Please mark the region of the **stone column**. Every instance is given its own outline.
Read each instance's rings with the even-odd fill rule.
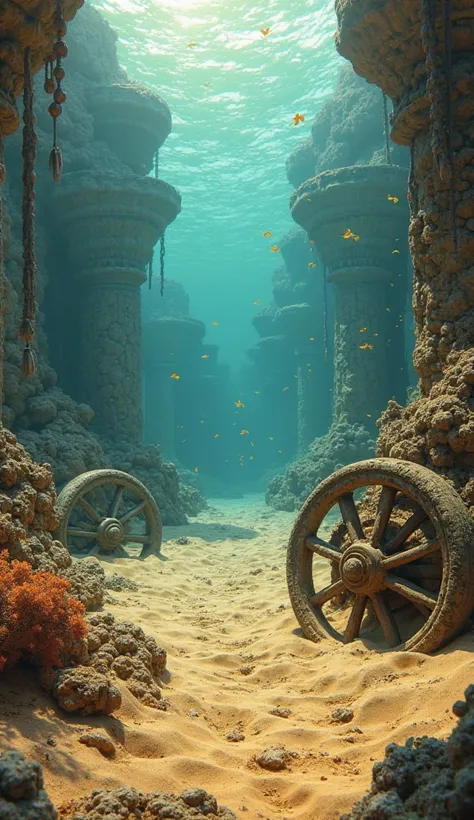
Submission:
[[[61,185],[56,189],[53,203],[55,216],[67,241],[70,265],[76,280],[81,315],[79,327],[79,398],[94,407],[96,430],[107,439],[140,442],[142,438],[140,285],[146,280],[145,270],[154,245],[169,223],[175,219],[180,210],[180,196],[173,187],[162,181],[130,175],[122,177],[111,174],[94,174],[90,172],[64,174]]]
[[[137,174],[147,174],[152,168],[154,155],[164,142],[171,131],[172,120],[169,108],[163,99],[148,89],[136,83],[124,84],[116,84],[96,87],[88,100],[88,106],[93,115],[95,138],[107,143],[113,152],[118,156]]]
[[[406,261],[398,250],[407,227],[406,172],[396,166],[355,166],[319,174],[295,191],[291,200],[292,215],[315,242],[326,266],[327,281],[335,285],[335,337],[334,420],[344,419],[351,423],[361,423],[370,428],[393,395],[393,372],[395,367],[403,367],[403,326],[390,315],[390,286],[398,284],[398,274],[406,269]]]
[[[293,346],[282,334],[259,339],[258,344],[248,350],[247,354],[255,364],[259,374],[258,390],[261,400],[261,415],[259,429],[266,442],[271,435],[273,442],[268,450],[275,454],[280,450],[279,458],[284,461],[294,455],[296,448],[297,389],[296,378],[296,369]]]
[[[199,446],[196,439],[199,434],[196,417],[199,413],[197,405],[197,385],[202,352],[201,342],[205,332],[205,324],[188,317],[157,317],[148,321],[144,327],[145,397],[145,439],[147,443],[158,444],[166,458],[175,459],[190,448],[182,449],[183,439],[193,447]]]
[[[470,5],[462,0],[454,0],[446,7],[449,17],[445,27],[441,5],[402,0],[362,1],[338,0],[338,29],[336,41],[340,53],[351,61],[357,73],[376,84],[393,100],[392,139],[398,144],[411,146],[412,164],[410,179],[411,217],[409,239],[414,268],[413,302],[416,330],[414,363],[420,379],[421,399],[407,408],[390,407],[382,424],[379,453],[412,460],[433,467],[454,482],[468,505],[474,505],[474,405],[473,357],[474,353],[474,281],[472,262],[474,247],[474,179],[472,137],[474,129],[472,90],[474,79],[474,20]]]
[[[326,434],[331,422],[331,396],[328,364],[325,360],[323,327],[314,308],[307,304],[286,306],[276,313],[277,326],[285,336],[295,351],[295,361],[298,379],[298,452],[303,453],[314,439]]]

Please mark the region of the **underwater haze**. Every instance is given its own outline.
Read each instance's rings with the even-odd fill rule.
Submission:
[[[295,226],[288,211],[291,188],[286,177],[285,160],[297,144],[309,136],[312,119],[334,87],[341,59],[334,48],[335,14],[332,0],[296,0],[172,0],[93,0],[92,5],[100,10],[118,34],[118,60],[133,78],[142,82],[162,96],[172,111],[173,131],[160,151],[160,177],[181,190],[183,211],[166,232],[166,276],[182,283],[191,297],[191,313],[207,323],[206,341],[220,345],[220,359],[236,366],[245,361],[245,351],[257,338],[251,322],[252,316],[271,300],[271,274],[281,260],[270,249],[272,240],[261,237],[268,230],[277,242],[282,233]],[[295,127],[293,117],[300,112],[306,119]],[[260,34],[261,29],[271,29],[267,37]],[[149,291],[142,289],[145,302]]]

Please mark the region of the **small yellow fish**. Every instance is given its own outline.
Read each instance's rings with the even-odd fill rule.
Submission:
[[[293,117],[293,122],[296,127],[300,122],[304,122],[305,120],[305,116],[298,113]]]
[[[257,306],[260,305],[260,301],[259,300],[255,300],[253,303],[253,305]]]
[[[310,268],[314,268],[316,267],[316,263],[314,261],[310,261],[308,264],[309,269]]]
[[[265,37],[269,35],[271,31],[271,29],[269,28],[261,28],[260,31],[261,34]]]
[[[313,245],[315,244],[315,240],[310,240],[310,244]]]
[[[220,434],[215,434],[214,437],[216,439],[220,438]]]
[[[239,400],[234,403],[237,408],[244,408],[245,406],[245,404],[240,400]]]
[[[362,329],[361,327],[359,332],[362,333],[366,332],[367,331],[367,327],[363,327]]]
[[[378,332],[376,333],[373,334],[374,337],[378,337],[379,333]]]
[[[359,346],[361,350],[365,350],[368,349],[372,350],[374,347],[374,345],[367,343],[363,343],[365,344],[359,345]]]
[[[212,321],[214,322],[211,322],[211,325],[216,327],[220,324],[216,321]]]
[[[192,41],[188,43],[188,48],[192,48],[198,45],[198,43],[193,41]]]
[[[289,390],[289,386],[285,386],[283,389],[283,393],[284,392]]]
[[[313,337],[309,337],[309,341],[313,341],[316,339]]]
[[[243,429],[242,431],[241,429],[240,435],[242,436],[249,435],[249,431],[245,429]]]
[[[399,199],[398,197],[394,196],[393,196],[389,194],[387,198],[388,198],[388,200],[393,202],[394,204],[398,203]]]
[[[344,233],[345,234],[339,235],[342,237],[340,238],[349,239],[353,239],[353,241],[359,241],[360,239],[360,235],[353,233],[351,229],[347,228]]]
[[[397,249],[396,249],[392,251],[392,254],[398,254],[401,252]]]
[[[180,378],[180,377],[177,373],[173,372],[170,377],[171,379],[175,380],[179,380]]]
[[[368,413],[365,415],[369,418],[373,417],[372,416],[372,415]]]
[[[389,312],[390,312],[390,308],[386,308],[386,311]]]
[[[280,251],[279,247],[276,245],[272,245],[270,249],[271,252],[275,253],[279,253]]]
[[[200,357],[205,360],[208,359],[209,359],[209,355],[207,354],[205,354]]]
[[[273,237],[273,236],[272,232],[268,231],[266,231],[261,235],[265,238],[269,238]]]
[[[194,467],[194,472],[197,472],[195,473],[199,472],[199,468],[198,467]]]

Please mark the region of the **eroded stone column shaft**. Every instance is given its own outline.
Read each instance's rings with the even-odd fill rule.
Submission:
[[[95,407],[95,425],[98,433],[112,440],[123,439],[141,441],[142,430],[140,327],[140,294],[138,286],[130,285],[96,284],[92,282],[85,284],[82,299],[82,316],[80,346],[80,378],[84,400]]]
[[[175,450],[175,423],[173,385],[171,377],[174,367],[169,363],[156,362],[147,366],[145,380],[145,431],[144,436],[146,444],[159,444],[162,454],[167,460],[174,461],[176,457]]]

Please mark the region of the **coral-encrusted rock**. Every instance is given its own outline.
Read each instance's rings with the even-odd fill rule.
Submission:
[[[69,568],[61,574],[71,583],[70,594],[82,602],[88,611],[92,611],[100,608],[104,602],[105,580],[105,571],[96,557],[89,557],[78,560],[74,560]]]
[[[153,637],[146,636],[142,629],[132,623],[116,621],[111,613],[89,616],[88,621],[90,629],[87,639],[91,666],[104,675],[113,674],[123,682],[136,698],[146,705],[156,708],[163,708],[161,702],[161,692],[157,682],[166,667],[166,652],[158,645]]]
[[[371,792],[354,806],[351,813],[344,814],[340,820],[411,820],[415,818],[426,818],[432,820],[470,820],[474,815],[474,686],[470,685],[465,692],[465,700],[454,703],[453,711],[460,719],[447,742],[425,737],[407,740],[405,746],[391,744],[387,747],[385,759],[374,765]]]
[[[381,418],[380,431],[376,455],[409,460],[429,467],[446,478],[458,491],[468,507],[474,509],[474,357],[472,351],[454,352],[449,356],[445,374],[433,387],[428,397],[420,399],[404,408],[391,401]]]
[[[114,757],[116,749],[114,744],[109,737],[98,732],[87,732],[79,737],[79,742],[91,748],[95,748],[106,757]]]
[[[145,795],[130,787],[124,787],[111,791],[94,790],[91,795],[61,806],[59,810],[61,820],[99,820],[103,818],[110,820],[134,820],[139,817],[143,820],[154,820],[158,818],[174,818],[174,820],[203,820],[210,817],[216,817],[222,820],[237,820],[236,815],[227,807],[219,807],[214,796],[201,789],[193,788],[184,792],[179,796],[156,792]]]
[[[22,753],[16,750],[9,750],[0,754],[0,820],[56,820],[58,815],[44,788],[42,770],[40,764],[35,761],[28,760]]]
[[[121,706],[121,695],[117,687],[113,685],[108,677],[89,666],[78,666],[59,670],[53,673],[43,673],[42,678],[43,683],[64,711],[71,713],[78,712],[85,715],[100,713],[110,714]]]

